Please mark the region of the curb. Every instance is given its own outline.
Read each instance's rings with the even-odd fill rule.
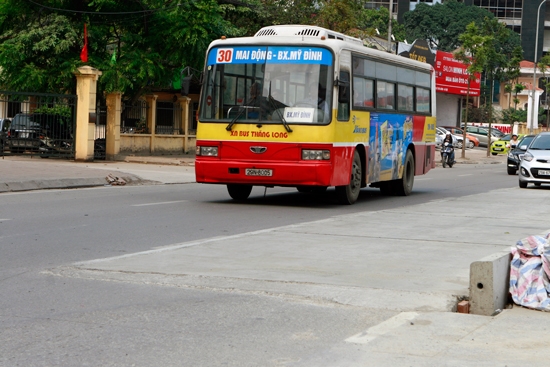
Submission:
[[[105,186],[113,186],[104,178],[76,178],[72,179],[67,179],[36,180],[20,181],[0,183],[0,193],[13,192],[54,189],[70,189]],[[128,185],[137,185],[146,182],[135,176],[131,175],[121,177]]]

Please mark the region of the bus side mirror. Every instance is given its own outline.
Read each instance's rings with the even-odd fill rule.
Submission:
[[[192,76],[187,76],[182,79],[181,90],[181,95],[183,96],[187,96],[189,93]]]
[[[350,103],[350,90],[349,73],[345,72],[341,72],[340,74],[340,78],[336,80],[336,84],[338,87],[338,102],[341,103],[345,104]]]
[[[349,103],[350,101],[350,99],[349,86],[345,86],[341,85],[338,90],[338,102],[341,103]]]

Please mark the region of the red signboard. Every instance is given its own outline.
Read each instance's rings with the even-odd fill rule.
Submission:
[[[467,71],[467,65],[462,62],[455,59],[452,53],[437,51],[435,65],[434,65],[436,76],[436,91],[446,93],[462,95],[467,95],[468,91],[468,81],[469,75]],[[470,81],[470,96],[480,96],[480,76],[477,72],[474,79]]]

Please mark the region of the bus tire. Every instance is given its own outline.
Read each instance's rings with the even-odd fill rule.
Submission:
[[[403,169],[403,174],[402,178],[394,182],[395,186],[395,194],[402,196],[408,196],[412,191],[414,182],[415,166],[413,154],[410,150],[407,150],[405,161]]]
[[[356,202],[359,196],[360,191],[361,187],[362,175],[362,168],[361,159],[358,152],[355,150],[354,154],[349,184],[342,186],[336,186],[336,194],[338,202],[345,205],[350,205]]]
[[[228,184],[227,187],[228,192],[232,199],[237,200],[246,200],[249,196],[252,190],[252,185],[236,184]]]

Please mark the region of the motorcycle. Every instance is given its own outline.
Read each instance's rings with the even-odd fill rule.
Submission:
[[[441,149],[442,163],[443,168],[446,168],[447,164],[451,169],[453,165],[455,163],[452,157],[452,154],[454,150],[454,148],[452,144],[448,142],[445,142]]]
[[[40,136],[40,141],[39,152],[41,158],[48,158],[51,156],[70,156],[73,152],[72,140],[58,139],[53,139],[49,137],[45,136]]]

